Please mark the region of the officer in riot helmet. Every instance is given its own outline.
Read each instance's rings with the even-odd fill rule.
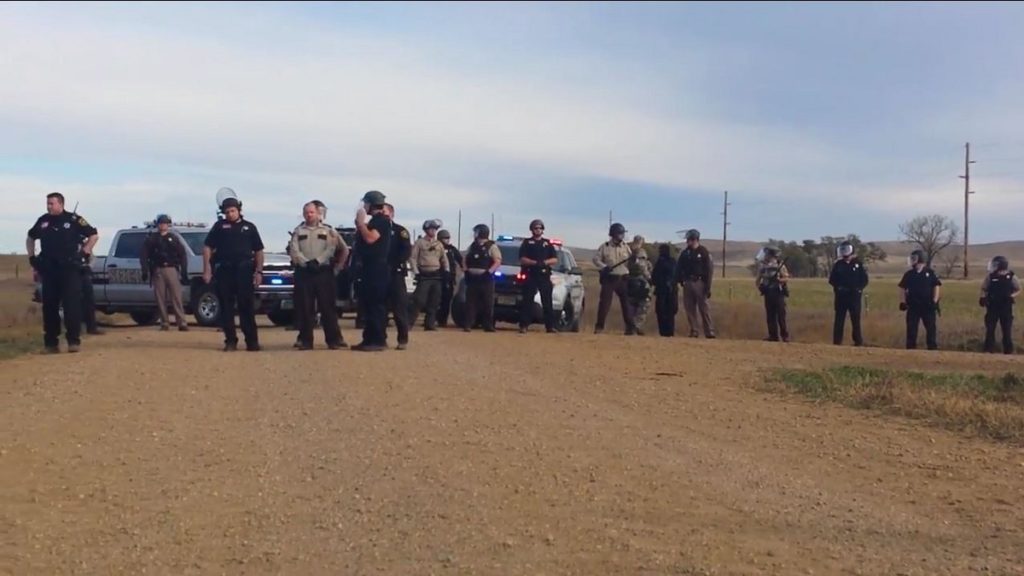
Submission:
[[[1016,298],[1020,295],[1022,290],[1020,282],[1013,271],[1009,267],[1008,259],[1003,256],[995,256],[988,265],[988,274],[982,282],[979,304],[986,309],[985,320],[986,335],[984,345],[984,352],[995,353],[995,330],[998,322],[1002,333],[1002,349],[1004,354],[1013,354],[1014,346],[1012,337],[1013,307]]]
[[[918,325],[923,323],[926,331],[926,343],[929,350],[937,350],[937,319],[942,283],[938,276],[929,266],[923,250],[914,250],[908,258],[908,269],[903,276],[899,284],[900,310],[906,312],[906,349],[913,349],[917,347]]]
[[[862,294],[869,281],[867,271],[863,263],[856,258],[853,244],[848,241],[844,241],[837,247],[836,252],[837,259],[830,272],[829,283],[833,287],[835,315],[833,329],[833,343],[840,346],[843,340],[845,319],[848,313],[851,322],[854,346],[863,346],[863,339],[861,325]]]
[[[369,191],[362,197],[362,207],[357,210],[355,221],[357,232],[356,250],[360,257],[359,282],[359,296],[364,312],[363,342],[351,348],[356,351],[371,352],[387,350],[387,298],[390,273],[388,256],[392,239],[392,226],[385,214],[386,200],[384,194],[378,191]]]
[[[534,299],[539,292],[541,300],[546,333],[556,333],[553,298],[552,268],[559,261],[554,245],[544,236],[545,226],[543,220],[535,219],[529,225],[531,236],[523,240],[519,249],[521,271],[525,278],[522,285],[519,333],[526,333],[533,321]]]
[[[626,229],[622,223],[613,223],[609,228],[609,240],[600,246],[592,260],[598,269],[601,286],[597,318],[594,333],[599,334],[603,333],[607,316],[611,308],[613,297],[617,297],[620,304],[626,335],[635,335],[634,313],[629,300],[627,290],[628,266],[633,254],[629,244],[625,242]]]
[[[490,239],[490,228],[484,224],[479,224],[473,227],[474,239],[467,252],[465,260],[466,267],[464,280],[466,285],[466,303],[463,330],[469,333],[474,327],[479,316],[485,332],[495,332],[494,321],[494,293],[495,283],[494,274],[500,267],[502,263],[500,248]]]
[[[205,239],[203,253],[203,279],[206,284],[215,283],[220,306],[220,319],[224,336],[224,352],[236,351],[238,342],[235,322],[236,303],[239,321],[245,340],[247,351],[260,351],[255,314],[255,288],[261,284],[264,261],[264,246],[256,226],[241,215],[242,204],[230,189],[223,188],[218,192],[219,208],[223,218],[214,225]]]
[[[786,299],[789,295],[788,286],[789,272],[784,263],[779,260],[780,250],[773,246],[765,246],[755,258],[758,264],[758,271],[756,281],[757,287],[764,300],[768,332],[767,341],[778,341],[789,342],[790,335],[788,330],[787,319]]]
[[[464,270],[464,262],[462,254],[456,246],[451,244],[451,233],[447,230],[443,229],[438,232],[437,238],[441,241],[445,248],[449,271],[445,276],[442,286],[441,304],[438,313],[438,326],[447,328],[452,302],[459,277],[459,271]]]

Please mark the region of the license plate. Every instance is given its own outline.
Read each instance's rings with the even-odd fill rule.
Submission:
[[[281,305],[281,309],[284,310],[289,310],[293,309],[293,301],[291,300],[282,300]]]
[[[513,306],[517,305],[518,298],[514,296],[497,296],[497,304],[501,306]]]

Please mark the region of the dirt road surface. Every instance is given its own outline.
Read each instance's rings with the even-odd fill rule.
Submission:
[[[295,332],[264,329],[262,354],[219,352],[220,335],[212,330],[160,333],[148,328],[121,328],[88,340],[81,355],[27,356],[0,365],[0,574],[850,574],[1024,574],[1024,449],[928,428],[923,424],[758,392],[750,385],[765,366],[817,366],[840,362],[936,369],[1021,370],[1020,360],[964,354],[842,349],[822,346],[588,335],[415,333],[411,350],[376,354],[291,350]]]

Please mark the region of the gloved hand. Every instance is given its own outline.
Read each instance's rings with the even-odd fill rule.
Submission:
[[[982,307],[987,307],[988,301],[987,297],[980,297],[979,300],[979,306]]]
[[[31,267],[36,270],[38,271],[40,267],[40,260],[38,256],[29,256],[29,262]]]
[[[711,291],[709,290],[705,292],[705,298],[709,300],[711,299],[712,295]]]
[[[899,306],[900,311],[906,311],[908,310],[908,306],[905,302],[901,302],[899,305]]]

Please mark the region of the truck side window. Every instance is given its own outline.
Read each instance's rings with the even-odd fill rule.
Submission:
[[[141,256],[142,247],[145,241],[147,234],[143,233],[122,233],[119,237],[113,256],[116,258],[137,259]]]

